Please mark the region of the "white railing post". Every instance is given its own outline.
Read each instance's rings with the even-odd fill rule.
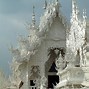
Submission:
[[[30,86],[29,89],[36,89],[36,86]]]

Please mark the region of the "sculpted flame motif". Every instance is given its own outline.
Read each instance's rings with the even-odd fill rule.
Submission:
[[[64,48],[56,48],[50,47],[52,48],[48,49],[48,53],[49,59],[53,60],[58,59],[60,53],[60,51],[63,58],[65,54],[65,52]]]

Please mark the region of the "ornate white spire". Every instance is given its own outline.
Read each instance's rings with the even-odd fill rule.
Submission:
[[[45,0],[44,7],[42,8],[46,9],[47,7],[47,1]]]
[[[32,22],[30,26],[31,31],[32,30],[36,30],[35,31],[39,28],[36,26],[35,14],[35,10],[34,12],[35,6],[33,6],[33,10],[32,17]]]
[[[86,13],[86,9],[83,9],[83,23],[86,27],[86,17],[87,19]]]
[[[79,10],[78,9],[76,0],[72,0],[72,18],[77,19],[79,19],[77,17],[79,13]]]
[[[85,20],[87,16],[86,15],[86,9],[83,9],[83,17]]]
[[[32,17],[32,25],[35,26],[35,21],[36,23],[35,16],[35,11],[34,13],[35,6],[33,6],[33,10]]]
[[[76,0],[72,0],[72,13],[75,13],[76,5]]]

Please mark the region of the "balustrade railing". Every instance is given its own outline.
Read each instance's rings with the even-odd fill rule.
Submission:
[[[30,86],[29,89],[37,89],[36,86]]]

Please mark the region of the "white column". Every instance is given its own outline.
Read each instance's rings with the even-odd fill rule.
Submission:
[[[29,89],[29,85],[28,74],[28,64],[29,62],[27,60],[27,64],[26,75],[26,80],[25,89]]]

